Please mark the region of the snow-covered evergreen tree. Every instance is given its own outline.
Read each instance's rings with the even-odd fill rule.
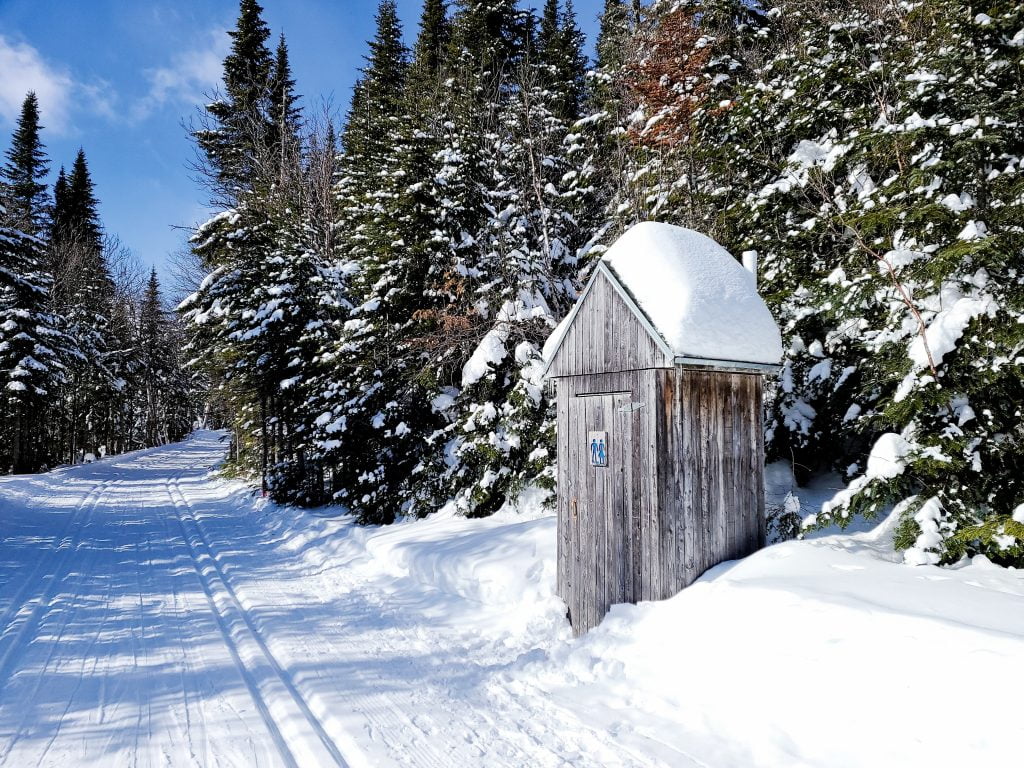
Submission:
[[[872,514],[897,501],[905,512],[897,541],[909,562],[950,561],[979,551],[1000,562],[1020,562],[1024,554],[1024,530],[1012,514],[1024,500],[1017,437],[1021,396],[1020,272],[1024,264],[1024,243],[1019,228],[1024,201],[1018,167],[1024,150],[1019,124],[1021,45],[1014,37],[1024,25],[1024,11],[1014,3],[996,4],[980,14],[961,2],[907,7],[897,20],[873,18],[868,12],[849,21],[847,30],[834,30],[848,49],[859,38],[872,53],[861,81],[875,86],[863,95],[873,123],[837,131],[834,204],[814,227],[834,230],[841,246],[824,298],[834,339],[855,338],[862,384],[849,408],[849,421],[875,440],[868,458],[850,471],[857,476],[848,490],[826,507],[819,520],[844,522],[852,512]]]
[[[361,79],[356,85],[344,133],[336,192],[341,216],[336,225],[339,263],[330,274],[347,276],[334,288],[344,295],[343,322],[329,350],[320,359],[308,405],[314,416],[310,441],[320,460],[332,466],[334,497],[365,521],[390,522],[406,495],[395,489],[407,479],[410,463],[415,463],[414,445],[401,445],[410,430],[406,398],[401,395],[402,365],[401,335],[411,314],[409,292],[418,297],[422,281],[408,273],[407,261],[412,250],[402,235],[404,195],[409,181],[403,168],[401,143],[396,139],[409,119],[402,100],[409,63],[394,2],[385,0],[378,6],[376,31]]]
[[[8,224],[29,235],[36,237],[45,236],[50,213],[50,204],[46,176],[49,165],[42,140],[38,100],[35,93],[30,91],[24,99],[10,147],[5,154],[5,162],[0,169],[0,203],[6,210],[4,217]]]
[[[38,104],[35,94],[30,92],[25,99],[0,177],[0,400],[3,410],[3,425],[0,430],[4,467],[16,472],[35,471],[49,462],[45,425],[45,409],[55,399],[64,371],[61,355],[64,340],[49,306],[52,279],[47,267],[45,235],[50,212],[45,176],[48,163],[41,138]]]
[[[545,473],[553,454],[550,407],[540,379],[540,347],[556,322],[567,312],[576,295],[577,254],[585,239],[573,214],[578,202],[574,169],[569,154],[571,129],[577,119],[584,69],[580,38],[572,12],[564,13],[557,3],[548,3],[535,41],[532,37],[500,110],[492,154],[497,158],[485,195],[488,215],[477,239],[478,247],[486,247],[488,259],[480,262],[475,310],[485,333],[462,366],[446,453],[457,460],[449,469],[450,489],[462,511],[472,514],[489,514],[530,482],[548,482]]]
[[[50,259],[54,280],[51,298],[54,313],[60,316],[69,344],[68,376],[62,389],[60,414],[53,422],[60,447],[58,453],[73,461],[83,454],[110,449],[103,440],[108,436],[102,424],[108,413],[111,398],[119,395],[125,388],[113,365],[118,346],[110,334],[115,291],[106,257],[104,235],[98,213],[98,202],[84,151],[79,149],[68,176],[61,175],[56,186],[50,236]]]
[[[63,339],[55,318],[49,311],[50,278],[45,270],[44,245],[40,240],[7,224],[5,210],[0,205],[0,396],[4,417],[0,434],[4,467],[16,472],[37,471],[49,461],[45,435],[45,410],[57,394],[57,386],[63,379],[64,368],[60,355]],[[27,220],[19,214],[18,221]]]
[[[947,561],[980,551],[997,560],[1012,561],[1021,553],[1013,511],[1020,502],[1014,446],[1018,337],[1015,311],[1021,243],[1012,221],[1021,199],[1016,169],[1021,152],[1016,112],[1009,105],[1018,95],[1020,9],[1009,3],[979,14],[962,2],[938,1],[882,10],[872,3],[777,8],[768,14],[777,48],[723,111],[702,118],[743,170],[719,196],[725,241],[736,251],[757,250],[763,266],[763,289],[780,317],[789,348],[773,409],[770,448],[806,473],[827,464],[846,471],[854,482],[813,520],[845,524],[855,513],[873,515],[899,502],[904,516],[897,542],[911,562]]]
[[[304,398],[297,385],[306,376],[296,355],[305,329],[316,317],[316,302],[305,293],[317,271],[309,253],[305,207],[308,203],[298,130],[301,120],[283,36],[273,56],[265,44],[270,35],[257,2],[242,0],[231,50],[224,63],[225,97],[205,107],[208,120],[194,134],[206,162],[207,176],[224,210],[199,228],[193,238],[194,250],[212,272],[181,308],[194,332],[191,347],[196,369],[212,379],[235,415],[235,456],[244,471],[259,470],[265,489],[278,491],[297,482],[289,466],[302,463],[301,431],[304,419],[297,409]]]
[[[263,9],[256,0],[240,0],[239,13],[235,28],[228,33],[232,39],[231,51],[225,59],[223,71],[224,93],[205,107],[206,118],[193,134],[208,166],[206,173],[218,182],[228,197],[251,188],[253,177],[258,170],[255,166],[265,155],[264,149],[274,141],[275,125],[270,108],[270,86],[274,62],[267,44],[270,32],[262,17]],[[289,77],[278,72],[275,92],[278,105],[282,103],[281,88],[290,88]]]
[[[189,387],[188,378],[182,369],[180,353],[181,329],[177,320],[166,307],[157,274],[154,268],[150,273],[138,310],[137,333],[137,352],[133,357],[137,367],[134,383],[134,393],[141,416],[139,420],[142,433],[138,439],[145,445],[154,446],[181,439],[189,432],[194,407],[188,400],[195,394]]]

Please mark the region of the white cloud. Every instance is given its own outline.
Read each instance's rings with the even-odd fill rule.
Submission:
[[[117,117],[116,104],[118,95],[107,81],[97,79],[91,82],[77,81],[66,67],[49,62],[33,46],[0,35],[0,122],[16,123],[27,91],[34,91],[40,103],[41,123],[48,131],[58,135],[63,135],[73,131],[72,121],[75,115],[87,112],[113,120]]]
[[[168,65],[142,70],[145,92],[131,104],[126,104],[108,80],[96,79],[87,82],[76,79],[67,67],[48,61],[32,45],[0,35],[0,123],[15,123],[27,91],[35,91],[40,102],[41,121],[47,130],[59,135],[72,132],[74,116],[84,113],[97,115],[113,122],[125,120],[134,123],[143,121],[167,106],[202,104],[206,96],[221,84],[222,62],[230,47],[230,38],[221,27],[206,34],[205,44],[194,49],[174,54]]]
[[[18,43],[0,35],[0,88],[0,115],[8,122],[16,122],[27,91],[35,91],[40,103],[41,123],[56,133],[62,133],[68,129],[72,101],[76,83],[67,71],[55,67],[46,62],[35,48],[25,43]]]
[[[176,54],[168,66],[149,69],[144,72],[150,84],[149,92],[134,106],[133,115],[136,119],[143,119],[156,110],[167,104],[198,104],[221,83],[223,60],[229,48],[230,37],[221,29],[208,33],[206,46]]]

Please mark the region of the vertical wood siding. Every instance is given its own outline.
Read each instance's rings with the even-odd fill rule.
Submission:
[[[567,604],[574,630],[578,633],[597,625],[612,604],[646,599],[647,588],[654,578],[650,560],[643,555],[655,520],[656,476],[647,470],[654,455],[655,414],[652,404],[656,389],[653,370],[563,378],[558,381],[557,398],[558,422],[558,592]],[[592,467],[586,440],[590,431],[608,432],[609,467]],[[639,410],[630,410],[631,403],[645,403]]]
[[[555,353],[548,371],[552,377],[634,370],[664,366],[665,356],[656,342],[604,274],[600,273]]]
[[[762,376],[676,367],[559,377],[557,388],[558,448],[558,594],[566,601],[575,633],[579,634],[597,625],[613,603],[668,598],[717,563],[749,554],[764,545]],[[609,467],[592,467],[586,439],[590,431],[609,432]],[[589,324],[579,328],[582,344],[590,341]]]
[[[669,547],[680,564],[671,573],[674,580],[662,596],[666,597],[691,583],[706,570],[723,561],[743,557],[764,546],[765,536],[763,483],[764,459],[762,408],[762,376],[755,374],[708,371],[678,367],[657,372],[661,406],[657,430],[663,439],[662,460],[657,466],[664,536],[673,538]]]

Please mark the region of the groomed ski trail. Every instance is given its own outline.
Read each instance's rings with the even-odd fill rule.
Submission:
[[[347,766],[337,748],[236,605],[176,486],[183,477],[218,484],[207,476],[223,451],[218,436],[206,434],[206,438],[38,476],[5,478],[0,484],[3,506],[0,557],[0,764],[4,766],[159,765]]]
[[[0,478],[0,766],[298,766],[438,766],[697,765],[685,755],[670,749],[667,761],[653,760],[646,750],[627,749],[608,731],[514,683],[502,670],[531,649],[527,638],[507,630],[495,608],[396,577],[367,555],[365,535],[346,521],[317,519],[307,513],[263,505],[244,489],[210,473],[226,451],[221,433],[200,432],[188,441],[38,476]],[[653,753],[665,757],[666,746],[652,743]]]

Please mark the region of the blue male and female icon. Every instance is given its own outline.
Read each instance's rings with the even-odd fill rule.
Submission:
[[[597,466],[607,466],[607,456],[605,442],[604,438],[595,437],[591,441],[590,449],[591,451],[591,464]]]

